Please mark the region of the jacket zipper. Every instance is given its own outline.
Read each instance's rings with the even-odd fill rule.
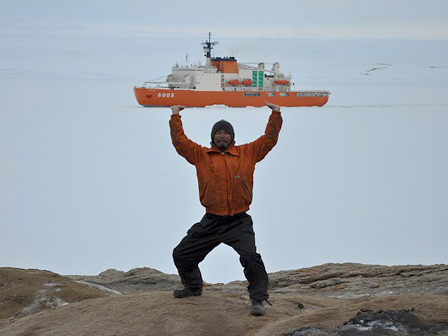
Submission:
[[[230,184],[229,186],[230,177],[229,179],[230,174],[226,158],[225,153],[226,152],[222,152],[225,165],[225,170],[226,174],[225,178],[226,190],[226,196],[227,210],[227,214],[231,215],[230,198],[229,192]]]

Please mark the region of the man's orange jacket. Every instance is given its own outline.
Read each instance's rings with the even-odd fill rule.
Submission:
[[[187,138],[184,132],[181,119],[179,114],[172,114],[170,121],[170,125],[172,142],[178,153],[196,167],[201,204],[206,208],[206,212],[218,215],[232,215],[247,211],[252,201],[253,183],[253,175],[256,163],[262,160],[277,142],[282,123],[282,118],[280,112],[272,112],[269,118],[264,135],[250,143],[238,146],[233,143],[223,153],[214,146],[208,148],[200,145]]]

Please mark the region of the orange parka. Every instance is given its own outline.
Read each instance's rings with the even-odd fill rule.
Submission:
[[[253,176],[256,163],[262,160],[277,142],[282,123],[282,118],[280,112],[272,112],[269,118],[264,135],[250,143],[237,146],[233,143],[223,152],[214,146],[208,148],[200,145],[187,138],[183,129],[180,114],[172,114],[170,124],[172,143],[179,154],[196,167],[201,204],[206,208],[206,212],[218,215],[232,215],[247,211],[252,201],[253,183]]]

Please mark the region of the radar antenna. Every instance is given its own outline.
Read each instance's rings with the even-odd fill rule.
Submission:
[[[209,32],[209,37],[208,41],[202,42],[203,48],[206,58],[211,58],[211,52],[213,48],[214,44],[215,45],[219,43],[217,41],[211,42],[211,32]]]

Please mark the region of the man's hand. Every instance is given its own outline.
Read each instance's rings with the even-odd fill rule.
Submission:
[[[280,112],[280,106],[267,102],[266,103],[266,107],[267,105],[270,109],[271,108],[272,111],[276,112]]]
[[[171,106],[172,114],[179,114],[180,111],[186,108],[184,107],[186,106],[177,105],[173,105],[175,106]]]

